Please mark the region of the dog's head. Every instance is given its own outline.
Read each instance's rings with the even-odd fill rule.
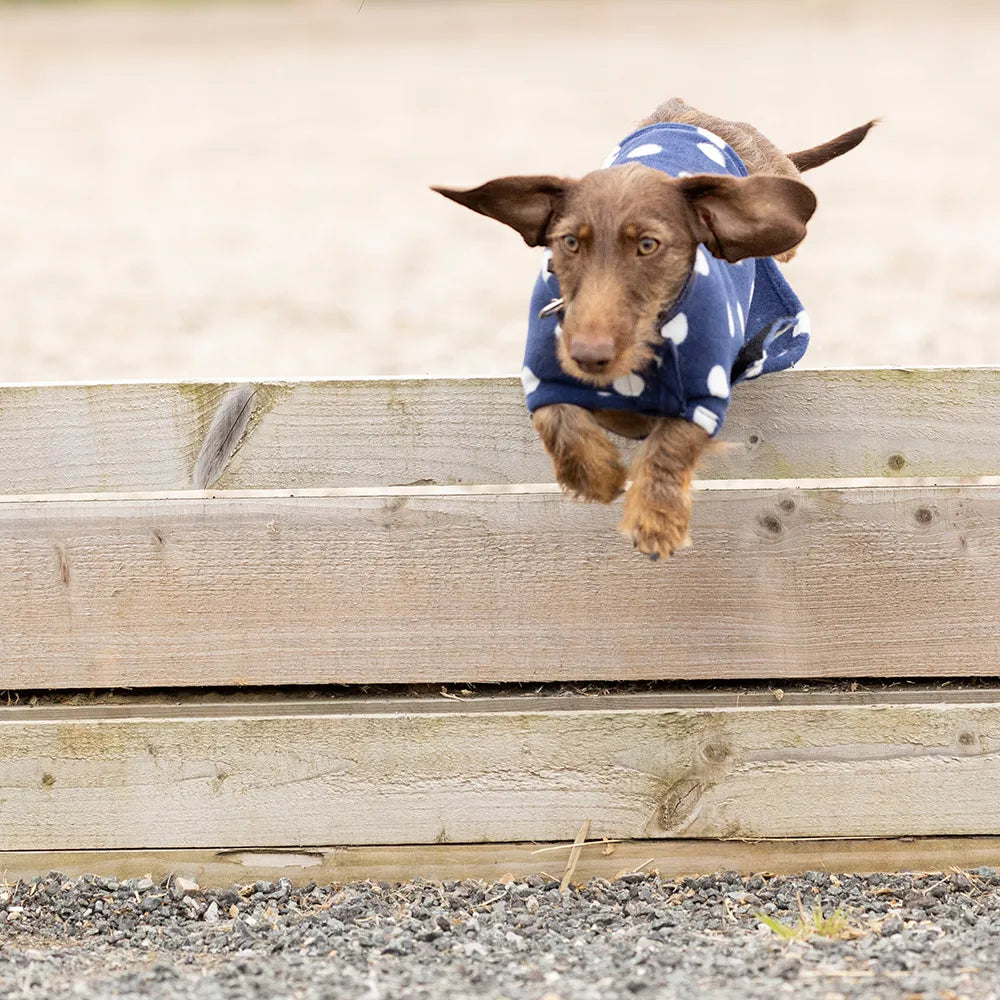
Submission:
[[[504,177],[470,190],[433,189],[480,214],[499,220],[519,232],[529,246],[548,245],[563,300],[562,335],[558,347],[560,363],[568,374],[600,387],[647,364],[658,336],[657,319],[678,298],[691,273],[698,244],[703,243],[713,255],[731,262],[783,253],[800,242],[817,203],[814,194],[803,183],[784,177],[757,175],[744,178],[713,174],[675,178],[638,163],[593,172],[578,180],[546,176]]]

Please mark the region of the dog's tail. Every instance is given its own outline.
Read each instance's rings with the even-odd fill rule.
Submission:
[[[872,127],[877,124],[879,120],[875,119],[863,125],[846,132],[823,144],[804,150],[787,154],[789,158],[799,171],[806,171],[822,165],[829,161],[846,153],[858,146],[864,139]]]

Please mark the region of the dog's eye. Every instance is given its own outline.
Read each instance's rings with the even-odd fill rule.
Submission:
[[[566,249],[572,253],[576,253],[579,247],[579,242],[576,236],[571,234],[569,234],[563,237],[563,242]]]
[[[649,255],[653,253],[660,247],[660,242],[650,237],[645,237],[640,240],[638,244],[638,251],[640,255]]]

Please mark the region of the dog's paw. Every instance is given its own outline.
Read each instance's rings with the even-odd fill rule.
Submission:
[[[556,468],[556,478],[565,492],[575,498],[587,502],[610,503],[624,492],[627,475],[627,471],[616,448],[604,438],[596,438],[589,441],[585,452],[565,457]]]
[[[633,542],[633,547],[653,560],[670,557],[677,551],[692,545],[689,534],[690,508],[685,496],[679,496],[677,504],[661,505],[651,505],[637,494],[633,496],[634,486],[626,498],[621,530]]]

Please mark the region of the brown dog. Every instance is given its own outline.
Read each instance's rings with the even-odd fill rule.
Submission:
[[[791,259],[817,203],[812,192],[797,177],[858,145],[875,122],[861,126],[822,145],[786,156],[749,124],[718,119],[673,98],[637,127],[676,122],[697,127],[726,142],[746,165],[747,178],[709,173],[674,177],[638,162],[596,171],[576,180],[548,176],[504,177],[470,190],[433,188],[446,197],[515,228],[529,246],[548,245],[562,298],[552,304],[563,312],[556,351],[560,367],[573,378],[601,389],[652,364],[662,318],[686,288],[700,243],[714,256],[731,263],[758,256]],[[708,428],[688,419],[559,403],[536,408],[532,420],[554,464],[556,478],[566,491],[582,500],[610,502],[624,490],[627,473],[618,450],[604,431],[644,440],[631,459],[631,486],[625,499],[622,529],[638,549],[655,560],[689,544],[690,484],[694,467],[711,437]]]

